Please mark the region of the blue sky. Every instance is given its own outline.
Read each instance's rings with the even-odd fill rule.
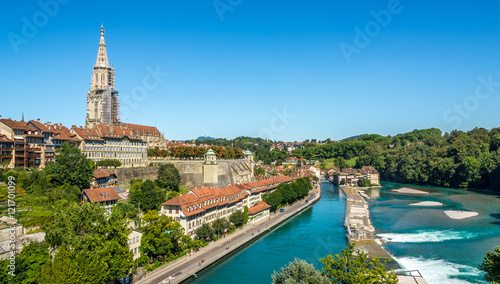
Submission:
[[[0,115],[20,120],[23,110],[26,119],[60,122],[67,126],[85,124],[86,98],[98,49],[100,24],[104,23],[108,57],[116,72],[116,88],[121,93],[123,122],[157,126],[169,140],[194,138],[203,135],[231,138],[243,135],[289,141],[309,139],[339,139],[362,133],[393,135],[419,128],[437,127],[447,132],[453,129],[469,130],[475,127],[491,128],[500,126],[500,43],[498,14],[500,3],[489,1],[478,4],[471,1],[455,1],[451,4],[432,1],[256,1],[238,0],[179,1],[99,1],[54,0],[28,1],[11,0],[0,3],[0,75],[2,79]],[[159,70],[162,74],[154,88],[138,93],[150,70]]]

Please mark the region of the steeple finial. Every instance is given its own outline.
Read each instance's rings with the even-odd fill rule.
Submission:
[[[109,66],[107,57],[106,46],[104,38],[104,29],[103,24],[101,24],[100,37],[99,47],[97,59],[96,64],[96,66],[101,67],[107,67]]]

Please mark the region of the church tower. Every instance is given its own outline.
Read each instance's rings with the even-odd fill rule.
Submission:
[[[106,50],[106,46],[104,38],[104,29],[101,25],[99,48],[96,63],[93,68],[90,91],[87,94],[87,111],[85,127],[91,128],[97,124],[106,124],[119,125],[119,111],[120,113],[118,91],[115,90],[115,72],[113,67],[109,65]]]

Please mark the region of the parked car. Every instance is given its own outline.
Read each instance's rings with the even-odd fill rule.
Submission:
[[[285,211],[284,208],[280,208],[280,212],[284,212]]]

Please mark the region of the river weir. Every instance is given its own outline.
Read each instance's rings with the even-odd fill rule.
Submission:
[[[354,187],[340,186],[340,193],[346,197],[346,204],[345,221],[344,225],[346,229],[346,237],[349,242],[356,242],[355,252],[365,252],[371,257],[376,257],[385,263],[386,270],[394,269],[398,275],[399,283],[427,283],[418,270],[404,270],[399,263],[395,260],[393,256],[382,247],[382,242],[379,238],[375,236],[375,229],[371,224],[368,204],[361,195],[368,197],[365,193]]]

